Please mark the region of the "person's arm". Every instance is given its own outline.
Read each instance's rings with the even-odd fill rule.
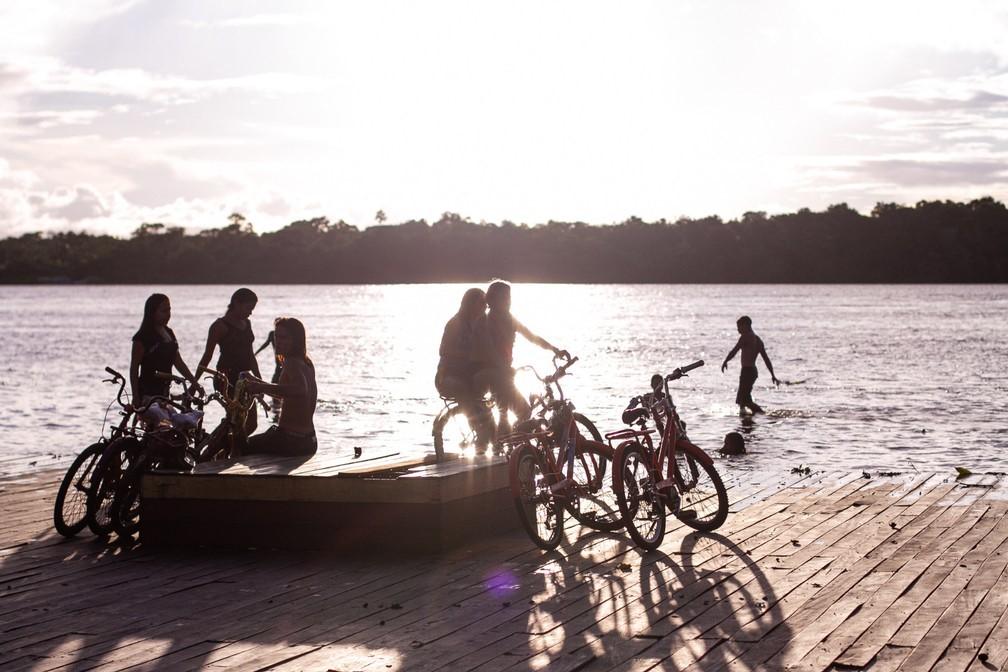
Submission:
[[[131,404],[134,406],[140,403],[139,386],[139,367],[145,353],[144,345],[137,339],[133,341],[132,348],[129,374],[131,390]]]
[[[274,342],[274,331],[270,331],[267,338],[261,346],[256,350],[254,354],[257,355],[263,350],[269,346]]]
[[[721,371],[724,372],[726,369],[729,361],[737,354],[740,349],[742,345],[742,338],[740,338],[736,344],[729,352],[726,356],[723,363],[721,367]]]
[[[308,387],[302,368],[305,364],[294,359],[283,366],[278,384],[268,383],[257,377],[249,377],[245,378],[247,389],[254,394],[266,394],[270,396],[282,398],[302,397],[307,395]]]
[[[762,358],[765,363],[768,370],[770,372],[772,381],[775,385],[779,385],[780,381],[775,376],[772,364],[763,344],[762,340],[760,340],[760,354]]]
[[[566,353],[566,351],[556,347],[540,336],[534,333],[518,320],[514,319],[515,330],[530,342],[544,349],[553,351],[554,355],[559,357]]]
[[[183,375],[183,377],[191,383],[189,391],[190,395],[198,392],[200,396],[204,392],[202,387],[195,376],[183,360],[180,352],[176,352],[174,363],[175,368]]]
[[[195,376],[198,378],[205,371],[222,336],[223,326],[219,324],[219,320],[215,320],[209,329],[204,353],[198,363]],[[228,381],[233,384],[234,381]]]

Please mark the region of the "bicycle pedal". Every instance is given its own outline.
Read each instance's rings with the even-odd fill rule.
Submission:
[[[671,478],[660,481],[655,484],[656,489],[661,490],[675,486],[675,480]]]
[[[694,520],[698,518],[698,515],[695,509],[682,509],[678,512],[677,517],[681,519],[685,519]]]

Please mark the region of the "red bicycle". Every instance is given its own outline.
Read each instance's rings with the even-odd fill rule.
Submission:
[[[612,448],[601,440],[601,436],[593,423],[575,410],[572,402],[565,397],[559,381],[579,358],[574,357],[559,366],[554,358],[555,373],[543,377],[527,366],[545,386],[544,394],[533,399],[532,408],[538,411],[535,417],[516,424],[515,432],[499,439],[509,450],[509,474],[511,491],[521,523],[536,545],[545,550],[555,549],[562,539],[564,512],[568,512],[583,525],[602,531],[612,531],[621,528],[623,523],[615,497],[612,481]]]
[[[713,531],[725,522],[728,512],[728,500],[726,490],[710,456],[687,438],[685,423],[680,419],[669,392],[668,383],[684,376],[690,371],[705,365],[701,360],[676,369],[667,376],[656,375],[652,377],[650,393],[633,398],[623,414],[623,421],[629,425],[637,424],[639,429],[627,429],[605,435],[608,441],[623,440],[615,449],[613,478],[618,506],[628,532],[638,546],[647,550],[656,550],[664,538],[666,526],[666,508],[687,526],[702,531]],[[654,446],[650,435],[655,431],[647,427],[648,420],[652,420],[661,436],[658,450]]]

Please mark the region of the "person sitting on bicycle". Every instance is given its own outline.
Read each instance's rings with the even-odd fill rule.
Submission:
[[[220,393],[230,398],[240,372],[250,371],[260,378],[259,367],[253,350],[254,336],[249,318],[257,303],[258,297],[250,288],[240,288],[234,292],[224,316],[215,320],[209,328],[205,349],[197,368],[197,376],[204,372],[212,357],[215,349],[219,346],[221,352],[215,369],[226,377],[226,382],[220,378],[214,378],[214,388]],[[256,414],[249,412],[245,428],[247,434],[253,433],[257,427]]]
[[[485,340],[486,333],[484,328],[486,304],[486,295],[480,288],[470,288],[464,294],[458,312],[446,323],[439,349],[440,358],[435,379],[435,386],[441,396],[456,400],[476,432],[478,447],[485,448],[493,438],[493,417],[482,399],[490,387],[486,384],[477,384],[477,373],[487,365],[488,349]]]
[[[557,348],[541,337],[535,334],[511,314],[511,286],[506,282],[498,280],[490,284],[486,293],[486,298],[489,309],[484,322],[492,355],[491,367],[480,372],[476,379],[487,378],[500,407],[510,409],[520,421],[528,418],[531,410],[529,404],[514,384],[514,371],[512,367],[515,336],[519,333],[530,342],[546,350],[550,350],[558,357],[570,357],[567,351]]]
[[[244,378],[248,390],[254,394],[263,393],[283,399],[278,424],[257,435],[249,437],[245,454],[270,454],[284,456],[310,456],[316,454],[317,446],[313,417],[317,403],[317,391],[315,366],[307,354],[305,327],[297,318],[281,317],[275,321],[275,345],[277,354],[282,358],[281,374],[277,384],[267,383],[255,376],[248,376]]]
[[[191,384],[190,393],[202,392],[201,386],[182,358],[174,332],[167,325],[171,316],[170,300],[165,294],[156,293],[149,296],[145,303],[143,317],[139,330],[133,335],[130,368],[130,381],[133,407],[145,405],[150,398],[156,396],[169,396],[171,379],[159,377],[158,373],[170,373],[174,366]]]

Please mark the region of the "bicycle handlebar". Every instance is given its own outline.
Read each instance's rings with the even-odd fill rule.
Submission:
[[[685,376],[688,372],[705,365],[704,360],[698,360],[692,363],[675,369],[672,373],[665,377],[665,381],[673,381]]]

